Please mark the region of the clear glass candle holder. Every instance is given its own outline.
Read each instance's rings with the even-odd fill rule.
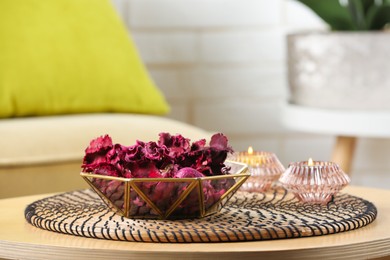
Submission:
[[[331,200],[333,195],[337,193],[349,183],[350,179],[339,166],[338,164],[332,162],[314,161],[311,164],[306,161],[296,162],[290,164],[285,172],[280,177],[279,181],[285,188],[291,192],[301,201],[306,203],[325,204]]]
[[[281,175],[285,170],[284,166],[283,166],[274,153],[262,151],[257,151],[250,153],[244,152],[240,152],[235,154],[233,160],[239,162],[244,163],[248,165],[248,169],[251,175],[244,184],[240,188],[241,191],[256,192],[265,192],[271,187],[274,182],[278,180]]]

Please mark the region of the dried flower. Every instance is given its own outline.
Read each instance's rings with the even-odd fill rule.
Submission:
[[[184,168],[192,168],[204,176],[218,175],[227,173],[224,163],[228,153],[233,151],[228,145],[228,139],[223,134],[219,133],[212,136],[209,146],[206,146],[206,141],[202,139],[191,144],[190,139],[186,138],[181,135],[171,135],[168,133],[160,133],[158,142],[151,141],[147,143],[138,140],[136,144],[127,147],[119,144],[113,144],[111,138],[107,135],[99,137],[91,141],[85,152],[82,168],[86,172],[118,177],[135,178],[177,177],[177,172]]]
[[[118,144],[113,144],[111,138],[107,135],[92,140],[87,148],[82,167],[84,171],[108,176],[130,178],[196,178],[216,175],[227,174],[229,170],[224,163],[228,153],[233,151],[228,145],[228,139],[221,133],[213,135],[208,147],[205,138],[191,143],[189,139],[179,134],[173,135],[160,132],[158,142],[146,142],[138,141],[133,145],[128,147]],[[160,209],[167,210],[175,201],[178,195],[183,193],[188,187],[188,182],[143,181],[136,185]],[[203,191],[206,209],[214,204],[236,182],[232,179],[225,180],[208,180],[202,182]],[[124,202],[124,184],[118,180],[106,181],[95,179],[94,183],[103,193],[108,198],[121,208]],[[199,210],[199,197],[197,192],[191,191],[175,213],[179,215],[195,215]],[[130,208],[133,215],[156,214],[150,206],[137,195],[131,193],[130,198],[134,206]]]

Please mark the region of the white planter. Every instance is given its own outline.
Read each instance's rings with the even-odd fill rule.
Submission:
[[[331,32],[327,33],[311,33],[293,34],[288,36],[288,66],[291,103],[307,106],[326,108],[376,109],[390,109],[390,33],[378,32]]]

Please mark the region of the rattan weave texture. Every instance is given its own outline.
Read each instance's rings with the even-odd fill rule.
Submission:
[[[167,242],[171,243],[192,242],[223,242],[263,240],[305,237],[332,234],[356,229],[367,225],[376,219],[377,208],[371,203],[361,198],[341,193],[337,195],[326,205],[315,205],[301,203],[283,188],[277,187],[266,193],[256,193],[238,192],[220,212],[202,219],[180,220],[154,220],[130,219],[122,217],[109,210],[97,195],[92,190],[83,190],[64,193],[42,199],[27,206],[25,212],[26,220],[34,226],[51,231],[78,236],[114,240],[149,242]]]

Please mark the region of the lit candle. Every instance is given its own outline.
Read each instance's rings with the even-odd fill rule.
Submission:
[[[265,163],[265,157],[266,157],[270,154],[267,152],[262,152],[264,151],[257,152],[259,151],[254,151],[252,146],[249,146],[247,152],[240,152],[237,154],[236,155],[234,160],[244,163],[248,164],[249,167],[254,166],[258,166]]]
[[[326,204],[331,200],[332,196],[347,185],[350,181],[350,179],[336,163],[324,161],[314,161],[310,157],[308,161],[296,162],[291,163],[285,172],[280,177],[279,181],[284,187],[295,195],[300,201],[308,203],[313,203]]]
[[[310,166],[314,166],[314,164],[312,158],[309,158],[307,165]]]
[[[249,146],[247,151],[247,155],[243,158],[246,158],[247,162],[245,162],[251,166],[253,165],[255,160],[254,161],[253,147],[251,146]]]
[[[285,170],[284,166],[280,162],[274,153],[262,151],[254,151],[252,146],[249,146],[247,151],[238,153],[234,156],[233,160],[244,163],[248,164],[248,168],[251,174],[247,181],[241,186],[241,190],[250,191],[257,191],[261,192],[269,189],[274,181],[276,181]]]

